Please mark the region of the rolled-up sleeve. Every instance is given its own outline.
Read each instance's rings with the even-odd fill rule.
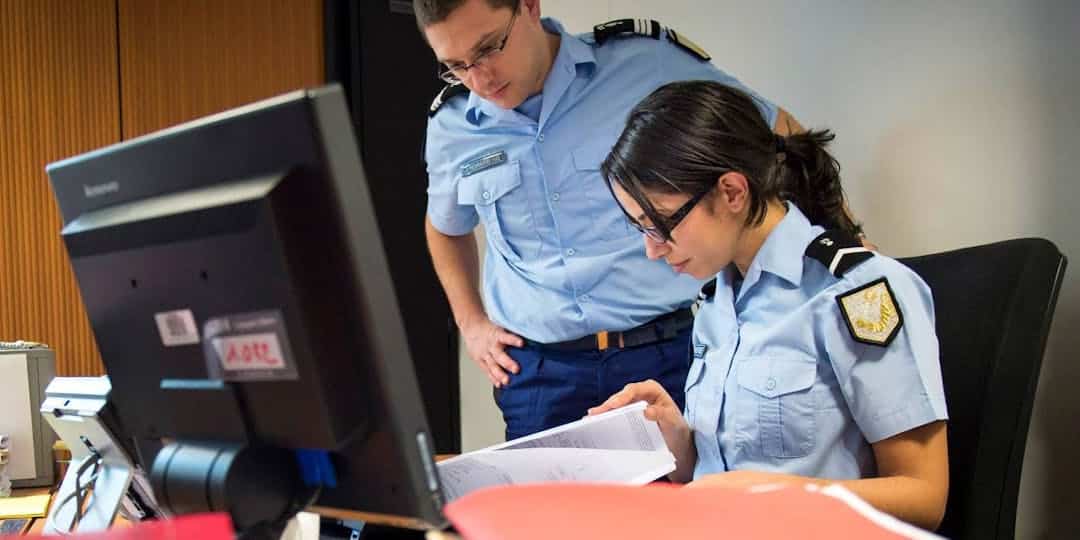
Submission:
[[[457,193],[460,176],[446,148],[450,139],[454,135],[434,119],[429,122],[424,156],[427,164],[428,182],[427,194],[428,198],[426,213],[433,226],[445,235],[458,236],[468,234],[477,226],[479,219],[474,206],[470,204],[460,204]]]

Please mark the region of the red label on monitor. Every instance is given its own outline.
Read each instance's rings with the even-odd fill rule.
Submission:
[[[257,334],[231,336],[212,339],[214,346],[221,360],[223,368],[228,371],[259,369],[281,369],[285,367],[280,345],[275,334],[271,333],[261,333]]]
[[[203,326],[204,349],[209,375],[214,378],[230,381],[243,381],[297,379],[298,375],[291,357],[291,351],[283,317],[279,311],[275,310],[218,316],[208,319]]]

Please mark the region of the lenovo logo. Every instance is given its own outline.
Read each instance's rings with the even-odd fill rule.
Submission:
[[[95,185],[83,185],[86,198],[94,198],[113,193],[119,192],[119,183],[116,181],[109,182]]]

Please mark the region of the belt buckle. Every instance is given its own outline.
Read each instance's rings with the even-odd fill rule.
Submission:
[[[598,350],[603,351],[609,348],[613,348],[617,347],[620,348],[624,347],[623,333],[619,332],[615,332],[618,336],[617,343],[612,343],[611,336],[612,333],[607,331],[601,331],[596,334]]]

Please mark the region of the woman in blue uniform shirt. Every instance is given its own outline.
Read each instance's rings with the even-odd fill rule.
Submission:
[[[603,165],[603,172],[626,215],[644,234],[647,254],[699,279],[716,278],[703,290],[694,327],[692,363],[686,385],[685,414],[654,380],[631,384],[591,411],[591,415],[639,400],[648,401],[647,416],[658,421],[678,464],[670,479],[700,485],[744,486],[763,483],[840,483],[881,510],[928,529],[937,528],[943,514],[948,490],[946,413],[930,289],[914,272],[894,260],[862,248],[857,227],[845,213],[838,165],[825,147],[833,137],[826,129],[783,137],[773,134],[744,92],[714,82],[694,81],[668,84],[655,91],[631,112],[627,125]]]

